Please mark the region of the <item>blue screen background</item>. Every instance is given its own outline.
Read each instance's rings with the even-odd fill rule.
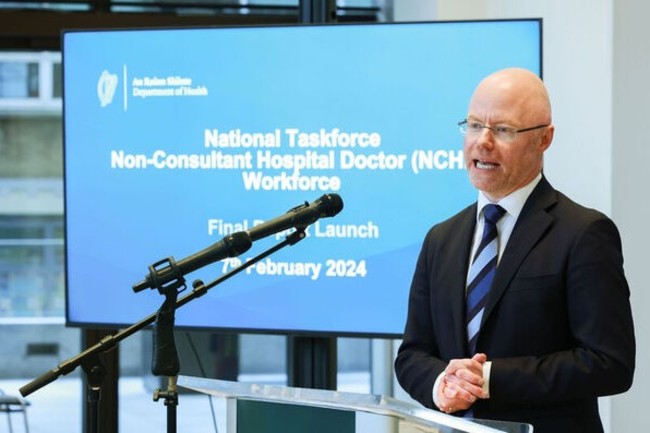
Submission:
[[[259,275],[256,269],[235,276],[177,311],[177,325],[279,333],[293,332],[397,336],[403,332],[410,281],[421,242],[428,229],[475,201],[476,195],[461,164],[448,162],[444,155],[462,156],[462,141],[456,123],[464,117],[471,92],[482,77],[502,67],[521,66],[541,74],[541,24],[538,20],[500,21],[108,31],[71,31],[63,35],[67,299],[67,322],[74,325],[122,325],[134,323],[156,310],[164,299],[155,289],[134,293],[130,287],[144,278],[151,264],[169,256],[178,261],[220,240],[226,234],[209,231],[209,220],[236,222],[273,219],[294,207],[334,191],[342,197],[345,206],[339,215],[318,221],[322,230],[326,225],[357,226],[371,224],[378,227],[379,236],[370,238],[322,237],[310,226],[308,238],[271,256],[270,261],[321,265],[320,276]],[[244,187],[243,172],[262,172],[264,176],[292,175],[293,169],[256,168],[256,152],[268,150],[277,155],[335,152],[335,164],[325,169],[303,169],[301,176],[338,176],[341,185],[339,190],[255,190]],[[115,168],[112,159],[115,151],[131,155],[173,154],[252,153],[252,169]],[[378,133],[382,144],[375,148],[290,148],[284,131],[289,127],[306,132],[332,131]],[[281,147],[270,149],[205,147],[205,130],[238,130],[244,133],[281,131]],[[207,95],[137,97],[133,92],[142,78],[191,78],[191,87],[206,89]],[[343,169],[339,162],[343,149],[361,157],[379,154],[406,155],[403,169]],[[198,278],[208,283],[223,274],[226,262],[218,262],[186,276],[189,285]],[[100,104],[100,78],[105,70],[116,78],[111,103]],[[438,167],[413,170],[413,154],[439,151]],[[258,241],[239,259],[248,260],[283,239],[272,236]]]

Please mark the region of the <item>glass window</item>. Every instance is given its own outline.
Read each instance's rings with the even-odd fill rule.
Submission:
[[[62,82],[63,84],[62,75],[62,66],[60,62],[57,62],[52,65],[52,98],[62,98]]]
[[[65,327],[63,198],[62,173],[61,77],[59,54],[28,52],[2,52],[0,57],[0,340],[4,343],[0,349],[0,388],[8,394],[18,395],[20,388],[80,352],[80,330]],[[82,400],[80,372],[76,371],[38,390],[29,396],[28,416],[31,430],[73,433],[81,432],[81,416]],[[21,418],[13,416],[15,426]],[[61,410],[52,409],[56,402]]]
[[[62,217],[0,216],[0,317],[63,317],[65,309],[64,296],[63,252]]]
[[[39,96],[39,67],[38,63],[32,62],[6,61],[0,61],[0,98],[34,98]]]

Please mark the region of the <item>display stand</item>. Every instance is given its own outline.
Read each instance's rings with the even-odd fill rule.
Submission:
[[[287,336],[287,367],[288,385],[295,387],[333,390],[337,389],[337,342],[336,337],[321,337]]]
[[[247,384],[243,383],[186,376],[180,376],[178,384],[182,387],[202,393],[226,399],[227,409],[227,433],[253,433],[259,431],[270,433],[288,433],[309,431],[315,433],[351,433],[377,430],[360,428],[359,417],[370,414],[392,420],[397,433],[414,432],[459,433],[463,432],[476,433],[533,433],[532,426],[525,424],[466,419],[446,414],[392,398],[379,395],[268,385]]]

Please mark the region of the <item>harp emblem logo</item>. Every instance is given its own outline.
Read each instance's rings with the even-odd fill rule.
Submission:
[[[105,107],[112,103],[114,97],[118,82],[118,78],[116,74],[111,74],[105,69],[100,76],[97,85],[97,94],[101,107]]]

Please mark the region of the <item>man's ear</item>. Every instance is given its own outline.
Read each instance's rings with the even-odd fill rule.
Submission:
[[[552,142],[554,135],[554,124],[553,126],[552,124],[545,128],[541,137],[540,146],[541,151],[546,151],[550,146]]]

